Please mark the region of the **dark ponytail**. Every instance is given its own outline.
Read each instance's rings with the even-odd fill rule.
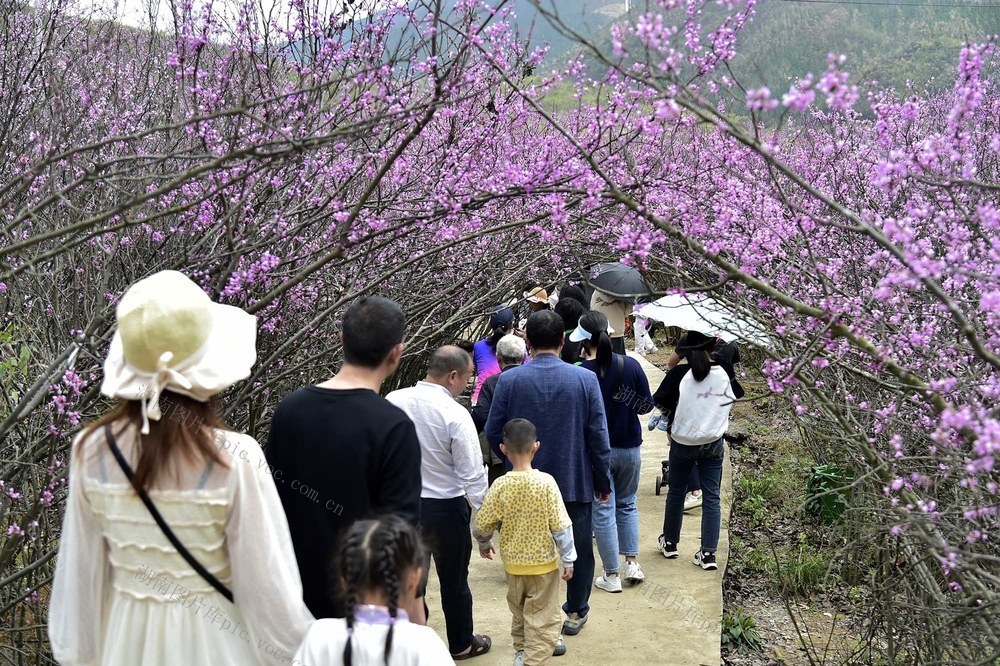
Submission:
[[[688,352],[687,357],[691,372],[696,381],[701,381],[705,379],[710,372],[711,366],[711,359],[708,351],[701,349],[696,349]]]
[[[423,550],[419,537],[413,527],[400,517],[390,514],[378,519],[358,521],[347,532],[340,551],[339,561],[340,576],[342,580],[348,632],[343,658],[345,666],[352,666],[352,643],[355,609],[359,592],[384,591],[388,598],[387,605],[392,622],[388,629],[384,651],[384,660],[388,665],[394,636],[394,623],[398,613],[398,602],[403,578],[407,572],[423,564]]]
[[[711,354],[718,343],[718,339],[713,336],[709,336],[697,331],[688,331],[681,339],[677,347],[677,352],[687,358],[692,375],[696,381],[701,382],[707,377],[711,369]]]
[[[579,325],[591,335],[590,339],[583,342],[590,350],[595,352],[600,376],[604,376],[611,368],[613,361],[613,350],[610,338],[607,330],[609,325],[607,317],[597,310],[588,312],[579,319]]]
[[[596,358],[600,372],[602,376],[606,375],[610,370],[613,362],[613,348],[607,331],[603,330],[597,335]]]
[[[490,338],[487,339],[487,343],[491,348],[495,348],[500,339],[509,332],[509,329],[504,328],[500,326],[496,326],[493,330]]]

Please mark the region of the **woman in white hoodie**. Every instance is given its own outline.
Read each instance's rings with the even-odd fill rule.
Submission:
[[[720,490],[724,452],[724,436],[728,429],[731,407],[736,398],[730,372],[721,364],[712,360],[711,355],[717,342],[716,338],[691,331],[678,351],[684,353],[688,362],[669,371],[654,395],[654,401],[666,415],[672,415],[669,461],[668,489],[662,533],[659,537],[659,547],[665,558],[677,558],[687,485],[692,469],[697,468],[701,479],[703,498],[701,544],[694,556],[694,564],[706,570],[717,570],[716,554],[721,526]]]

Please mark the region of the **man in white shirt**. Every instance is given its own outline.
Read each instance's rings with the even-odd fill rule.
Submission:
[[[422,491],[421,496],[421,528],[423,537],[433,557],[441,587],[442,607],[445,616],[450,653],[456,658],[467,658],[487,653],[491,645],[490,637],[473,634],[472,594],[468,584],[468,571],[472,548],[470,532],[471,505],[479,510],[488,489],[487,478],[476,428],[469,412],[453,399],[465,389],[473,372],[472,357],[459,347],[449,345],[436,350],[431,357],[426,378],[415,386],[391,392],[386,398],[406,413],[414,423],[421,448]]]

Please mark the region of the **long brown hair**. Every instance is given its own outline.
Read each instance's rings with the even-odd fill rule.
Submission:
[[[204,403],[170,391],[166,391],[160,396],[161,420],[149,422],[150,430],[149,435],[141,435],[141,444],[138,448],[138,462],[134,464],[134,484],[136,488],[148,489],[176,456],[184,456],[189,460],[211,461],[226,466],[217,445],[213,429],[228,429],[218,415],[216,400]],[[125,421],[139,428],[142,422],[141,402],[136,400],[120,401],[112,410],[86,426],[85,438],[105,425]],[[115,431],[114,435],[120,435],[124,428]]]

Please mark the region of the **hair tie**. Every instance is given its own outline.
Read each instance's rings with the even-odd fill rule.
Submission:
[[[349,626],[347,629],[347,634],[349,638],[353,636],[354,630],[353,626]]]

